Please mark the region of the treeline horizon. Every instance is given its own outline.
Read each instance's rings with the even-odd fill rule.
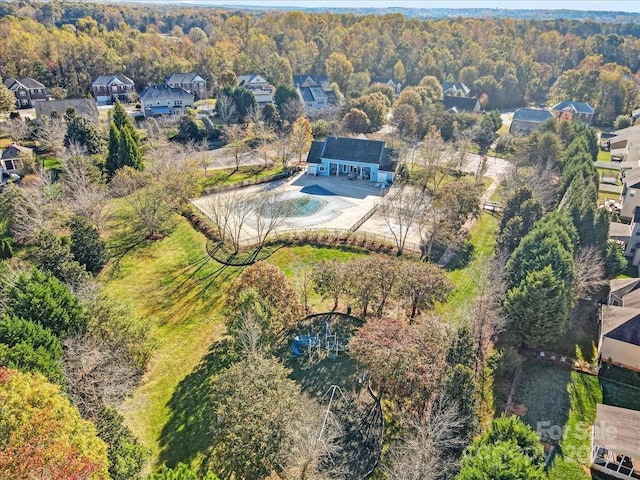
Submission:
[[[638,106],[637,81],[640,68],[640,25],[631,23],[620,24],[562,19],[533,20],[452,18],[436,20],[409,18],[397,13],[382,15],[364,15],[283,11],[255,12],[206,7],[60,2],[23,1],[0,4],[0,56],[4,60],[0,70],[1,77],[31,77],[54,89],[56,97],[80,97],[89,95],[91,81],[98,75],[124,73],[133,79],[139,92],[175,72],[196,71],[207,80],[211,93],[215,94],[233,71],[236,75],[259,72],[275,85],[288,82],[292,74],[325,74],[327,57],[336,52],[344,54],[354,74],[366,73],[371,77],[389,77],[408,85],[417,85],[424,76],[433,75],[440,81],[461,81],[471,88],[472,96],[489,95],[488,109],[511,108],[560,100],[587,101],[595,107],[606,103],[608,110],[601,123],[606,123]]]

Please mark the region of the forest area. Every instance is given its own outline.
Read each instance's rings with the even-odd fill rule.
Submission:
[[[455,19],[418,21],[398,14],[365,16],[290,12],[245,13],[207,8],[198,9],[54,2],[41,4],[21,1],[0,4],[1,76],[31,77],[53,89],[58,98],[87,96],[92,79],[107,72],[123,72],[135,81],[138,92],[175,72],[199,71],[214,91],[223,86],[229,71],[239,74],[260,73],[273,85],[290,84],[291,74],[328,74],[346,96],[349,89],[362,91],[363,77],[391,77],[405,85],[416,86],[424,76],[434,76],[439,82],[458,81],[470,87],[474,96],[487,95],[486,109],[513,108],[533,103],[555,102],[569,98],[590,103],[596,108],[595,124],[610,125],[617,115],[628,113],[636,104],[635,76],[640,66],[639,25],[567,20]]]
[[[137,100],[101,107],[93,121],[72,109],[33,120],[14,109],[15,97],[0,86],[0,145],[6,149],[21,143],[32,148],[16,181],[0,186],[0,478],[151,480],[283,479],[589,480],[589,439],[571,437],[572,421],[593,424],[596,400],[603,397],[597,376],[556,375],[571,404],[542,414],[560,418],[570,434],[558,439],[543,438],[523,406],[515,416],[509,388],[517,371],[534,372],[523,353],[550,350],[592,365],[596,305],[608,281],[625,272],[627,262],[619,245],[608,241],[612,213],[599,207],[599,132],[631,126],[640,101],[640,24],[590,21],[487,18],[415,19],[400,14],[368,15],[289,11],[254,12],[219,8],[20,0],[0,3],[0,77],[32,78],[46,85],[52,99],[90,98],[94,78],[120,72],[133,79],[137,95],[176,72],[198,72],[207,82],[207,97],[179,115],[143,119]],[[365,215],[334,229],[305,227],[296,210],[313,202],[289,197],[281,189],[305,176],[314,148],[334,135],[376,146],[393,161],[393,184],[345,174],[326,177],[355,191],[343,210],[349,210],[373,189],[378,203],[362,206]],[[590,103],[595,109],[591,124],[550,116],[525,135],[509,133],[500,111],[551,105],[566,100]],[[327,76],[337,104],[323,114],[309,113],[293,84],[294,75]],[[443,82],[467,85],[478,112],[445,111]],[[262,105],[237,80],[248,74],[261,75],[273,88],[273,102]],[[335,195],[316,182],[319,209]],[[357,230],[372,217],[375,232]],[[373,79],[395,79],[398,90]],[[279,231],[290,218],[297,227]]]

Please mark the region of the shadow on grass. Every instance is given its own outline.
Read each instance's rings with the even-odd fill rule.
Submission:
[[[470,241],[466,241],[458,250],[453,257],[446,266],[445,269],[448,271],[462,269],[468,266],[473,258],[475,250],[474,245]]]
[[[158,462],[174,468],[179,462],[188,463],[200,454],[205,455],[209,445],[208,439],[211,422],[211,407],[209,401],[212,391],[211,377],[231,365],[234,359],[229,343],[225,340],[214,343],[194,371],[189,374],[179,383],[167,405],[170,411],[169,418],[162,430],[159,442],[161,449]]]

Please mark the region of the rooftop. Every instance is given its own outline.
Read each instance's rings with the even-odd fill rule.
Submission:
[[[594,114],[595,110],[593,107],[586,102],[576,102],[567,100],[554,105],[550,110],[557,111],[574,110],[580,114]]]
[[[616,340],[636,346],[640,346],[640,309],[636,308],[607,305],[602,305],[602,336],[608,338]]]
[[[169,97],[177,99],[187,99],[193,101],[194,97],[193,95],[182,88],[178,87],[171,87],[165,84],[156,84],[148,87],[140,96],[141,100],[147,101],[159,98],[164,98]]]
[[[124,85],[133,86],[134,82],[128,77],[122,74],[116,74],[112,75],[105,75],[99,76],[92,82],[92,86],[109,86],[115,83]]]
[[[526,108],[520,108],[515,111],[513,117],[513,121],[519,121],[541,123],[554,116],[547,110],[542,109]]]
[[[596,417],[593,429],[593,440],[595,445],[605,448],[616,453],[637,459],[640,458],[640,411],[625,409],[608,405],[596,404]]]
[[[201,82],[205,81],[199,74],[192,72],[187,73],[174,73],[170,76],[166,78],[166,83],[171,84],[180,84],[197,82]]]

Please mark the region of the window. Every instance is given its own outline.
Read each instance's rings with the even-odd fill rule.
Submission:
[[[20,96],[26,96],[26,91],[22,90],[20,90],[19,93]]]
[[[180,100],[174,100],[174,106],[182,106],[182,101]]]
[[[323,172],[325,171],[325,167],[323,166],[319,166],[319,172]]]
[[[636,191],[635,189],[630,189],[629,192],[629,196],[631,197],[635,197]]]
[[[5,160],[4,162],[6,170],[14,170],[15,168],[13,160]]]

